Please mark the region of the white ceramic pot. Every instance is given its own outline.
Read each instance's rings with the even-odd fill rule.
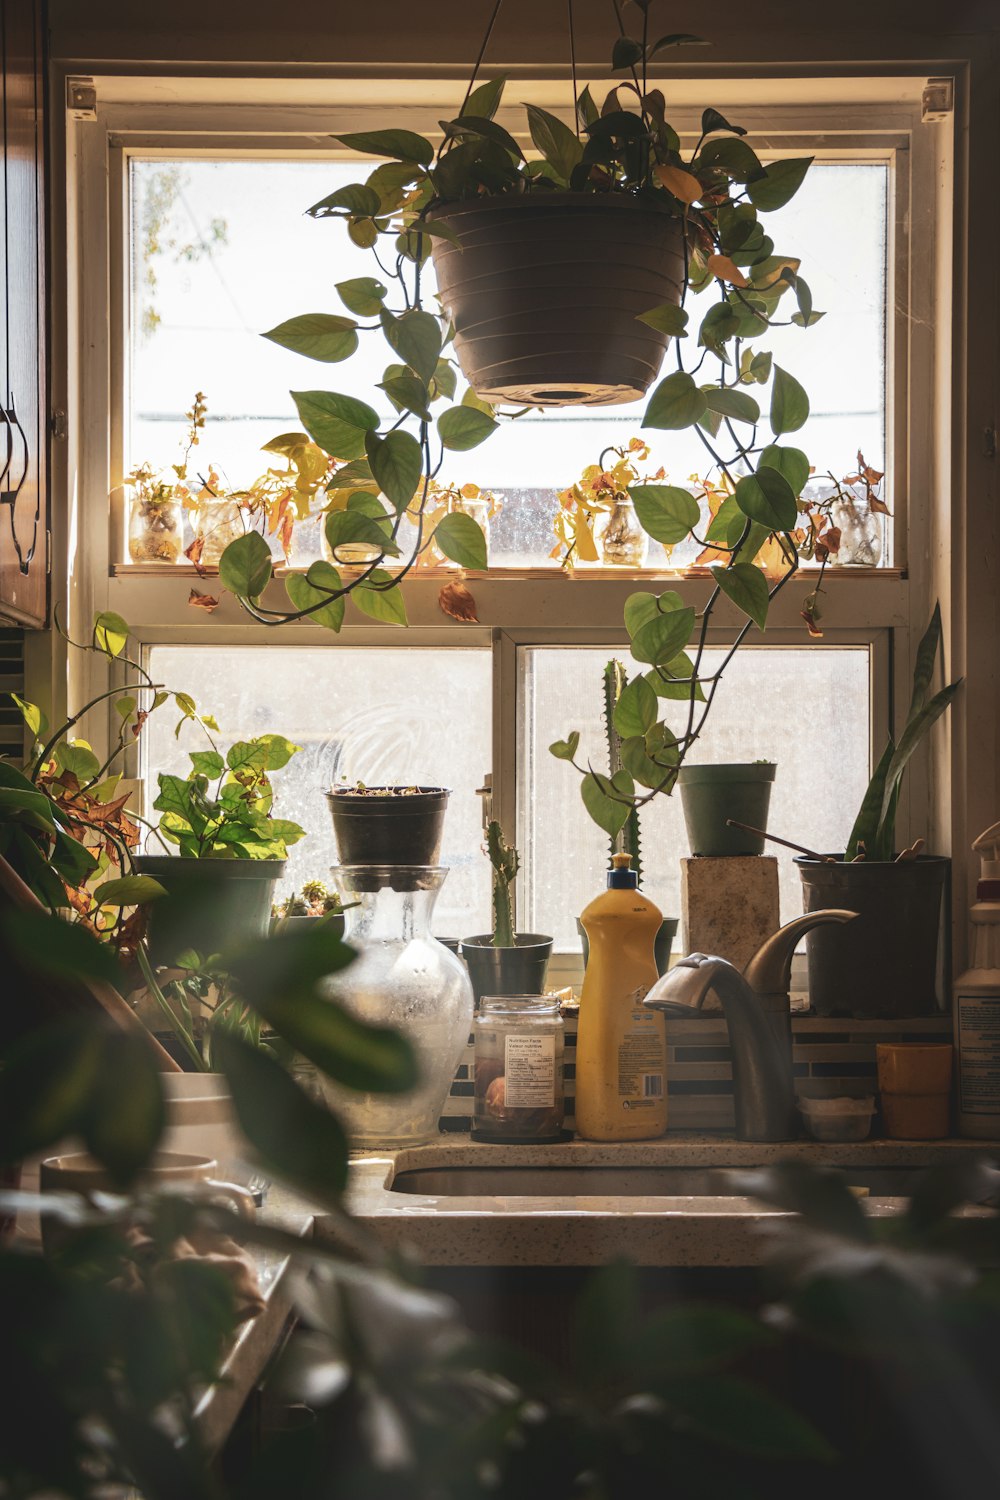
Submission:
[[[227,1083],[223,1075],[197,1072],[164,1073],[163,1081],[167,1102],[167,1128],[161,1143],[161,1150],[211,1157],[224,1166],[241,1158],[246,1152],[237,1124]]]

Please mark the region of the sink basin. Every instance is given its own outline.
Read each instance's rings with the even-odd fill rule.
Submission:
[[[393,1177],[391,1191],[433,1197],[721,1197],[738,1195],[739,1189],[726,1169],[702,1166],[658,1165],[631,1166],[479,1165],[402,1170]],[[908,1196],[921,1169],[914,1167],[851,1166],[843,1169],[847,1183],[881,1197]]]

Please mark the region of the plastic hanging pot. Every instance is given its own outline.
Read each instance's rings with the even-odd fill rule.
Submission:
[[[461,954],[467,965],[476,1003],[485,995],[530,995],[544,993],[546,970],[554,942],[551,937],[537,934],[515,933],[515,947],[494,947],[491,933],[461,939]]]
[[[807,936],[809,995],[812,1008],[820,1015],[888,1019],[933,1015],[943,1010],[947,927],[944,919],[950,860],[942,857],[927,856],[900,862],[864,861],[848,863],[839,858],[831,863],[798,856],[795,861],[802,879],[804,911],[839,907],[859,913],[852,923],[814,928]]]
[[[346,865],[387,865],[432,866],[439,863],[445,813],[451,791],[437,787],[393,788],[377,787],[361,792],[353,788],[335,788],[325,794],[332,818],[340,863]]]
[[[137,872],[154,877],[166,889],[167,896],[149,904],[148,942],[153,965],[172,967],[185,949],[206,956],[241,946],[268,934],[275,884],[285,874],[285,860],[220,859],[146,855],[136,858]]]
[[[720,857],[763,854],[765,845],[764,838],[728,826],[727,819],[733,819],[761,830],[766,830],[771,790],[776,770],[774,763],[756,762],[681,767],[677,777],[690,847],[692,855]]]
[[[481,398],[493,402],[550,406],[617,404],[642,399],[658,374],[669,336],[641,321],[641,315],[665,303],[679,305],[684,277],[683,221],[629,194],[538,191],[520,195],[500,194],[442,206],[428,217],[452,230],[459,244],[434,236],[432,254],[442,306],[455,327],[455,351],[466,379]]]

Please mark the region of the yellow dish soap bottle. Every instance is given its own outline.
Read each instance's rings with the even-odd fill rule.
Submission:
[[[663,915],[639,890],[629,854],[615,854],[607,880],[608,888],[585,908],[580,918],[589,940],[589,956],[581,995],[576,1056],[575,1122],[578,1136],[595,1141],[649,1140],[665,1133],[667,1123],[665,1022],[662,1013],[644,1008],[642,999],[658,978],[654,954],[654,940]]]

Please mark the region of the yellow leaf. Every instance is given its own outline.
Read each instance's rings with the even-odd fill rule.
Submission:
[[[578,514],[575,518],[574,529],[576,548],[576,554],[580,561],[591,562],[598,562],[599,556],[591,529],[585,514]]]
[[[678,199],[688,205],[692,204],[700,200],[704,190],[696,177],[682,168],[666,165],[658,165],[655,169],[655,174],[660,182]]]
[[[712,254],[707,261],[707,269],[720,280],[736,287],[744,287],[748,285],[747,277],[739,269],[729,256],[719,254]]]

